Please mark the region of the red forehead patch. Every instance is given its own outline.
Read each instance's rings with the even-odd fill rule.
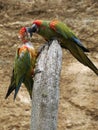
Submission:
[[[39,26],[42,24],[42,20],[35,20],[34,22],[33,20],[33,24],[35,24]]]
[[[19,32],[20,34],[24,34],[22,33],[26,32],[26,28],[24,27],[22,27]]]

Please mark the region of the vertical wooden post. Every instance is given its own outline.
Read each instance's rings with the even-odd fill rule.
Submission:
[[[45,47],[41,53],[38,58],[36,69],[38,69],[42,71],[41,73],[36,74],[34,81],[33,93],[32,98],[32,105],[31,122],[31,126],[30,130],[57,130],[57,126],[58,110],[59,92],[59,86],[60,76],[62,61],[62,51],[60,46],[57,40],[53,40],[52,42],[51,40],[51,45],[46,44]]]

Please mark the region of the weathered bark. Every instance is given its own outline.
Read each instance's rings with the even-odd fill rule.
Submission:
[[[57,40],[53,40],[50,46],[46,44],[45,47],[39,56],[37,63],[36,69],[38,69],[42,71],[41,73],[36,74],[34,81],[34,85],[32,99],[32,105],[31,122],[31,130],[57,130],[57,125],[58,109],[59,91],[59,84],[61,68],[62,60],[62,51],[60,45],[59,45]]]

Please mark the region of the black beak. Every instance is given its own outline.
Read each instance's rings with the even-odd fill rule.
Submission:
[[[33,24],[31,28],[29,27],[28,26],[27,31],[30,35],[31,38],[33,34],[33,33],[37,32],[38,28],[36,24]]]

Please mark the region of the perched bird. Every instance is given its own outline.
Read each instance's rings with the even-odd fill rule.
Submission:
[[[12,92],[13,91],[15,90],[14,99],[15,99],[22,83],[24,83],[24,84],[28,91],[29,92],[30,98],[32,98],[32,94],[33,82],[33,77],[35,73],[34,71],[36,59],[37,54],[33,46],[22,37],[24,39],[20,39],[23,40],[24,44],[17,49],[15,59],[13,70],[11,80],[11,82],[8,89],[7,93],[5,97],[5,99],[8,98],[8,97]],[[22,32],[23,34],[20,34],[20,36],[24,35],[25,31],[27,30],[23,30],[23,27],[21,31],[24,31],[24,33]]]
[[[51,21],[39,20],[35,20],[34,22],[33,20],[32,26],[27,28],[27,31],[31,37],[33,33],[36,33],[40,35],[46,40],[48,41],[55,38],[59,41],[60,41],[61,47],[62,47],[69,50],[74,57],[80,62],[86,66],[87,66],[92,70],[98,75],[98,70],[97,68],[92,62],[86,55],[84,52],[89,52],[89,51],[81,42],[73,32],[63,23],[59,21],[55,20]]]

